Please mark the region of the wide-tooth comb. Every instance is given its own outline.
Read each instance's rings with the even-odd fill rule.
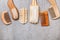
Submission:
[[[53,5],[57,5],[56,4],[55,0],[48,0],[51,4],[51,5],[55,6]]]
[[[23,8],[19,10],[20,15],[19,13],[19,19],[20,23],[25,24],[26,23],[28,19],[27,18],[28,14],[27,13],[27,9],[25,8]]]

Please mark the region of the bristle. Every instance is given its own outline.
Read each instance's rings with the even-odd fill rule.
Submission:
[[[16,9],[17,8],[14,8],[11,10],[12,12],[13,19],[18,19],[18,13]]]
[[[3,23],[7,25],[11,24],[11,20],[9,15],[7,11],[4,11],[2,14],[2,19]]]
[[[50,14],[52,18],[52,19],[56,19],[60,17],[59,16],[56,11],[56,9],[55,11],[53,7],[50,7],[49,10]]]
[[[39,15],[39,7],[37,6],[30,6],[30,21],[29,19],[30,23],[38,23]]]

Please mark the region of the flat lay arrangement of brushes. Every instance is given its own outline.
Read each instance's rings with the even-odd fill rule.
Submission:
[[[37,0],[32,0],[31,5],[30,3],[30,7],[29,10],[30,8],[29,19],[28,18],[28,9],[23,7],[23,9],[22,7],[19,11],[17,8],[13,1],[14,0],[8,0],[8,3],[7,4],[11,14],[13,20],[17,21],[18,19],[20,23],[25,24],[28,22],[32,23],[33,24],[38,24],[39,20],[41,20],[41,26],[49,26],[50,25],[49,20],[49,16],[48,12],[49,10],[51,18],[54,20],[55,18],[55,20],[59,18],[60,18],[60,12],[59,11],[56,3],[55,0],[48,0],[51,5],[48,9],[48,11],[46,10],[44,11],[40,11],[40,8],[38,4]],[[10,17],[10,16],[7,11],[3,11],[2,13],[2,17],[1,18],[4,24],[9,25],[13,22],[12,21]]]

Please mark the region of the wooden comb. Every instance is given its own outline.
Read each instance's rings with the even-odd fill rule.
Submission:
[[[49,26],[49,21],[48,12],[46,11],[42,12],[41,11],[40,17],[41,21],[41,25],[44,26]]]
[[[19,19],[20,23],[25,24],[27,22],[27,18],[28,14],[27,13],[27,9],[25,8],[23,8],[19,10]]]

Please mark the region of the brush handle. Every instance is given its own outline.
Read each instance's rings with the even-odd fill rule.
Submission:
[[[31,5],[34,6],[38,5],[37,2],[37,0],[32,0],[32,1]]]
[[[16,20],[19,18],[19,14],[18,10],[15,5],[13,0],[8,0],[8,3],[7,3],[11,13],[13,19]]]
[[[7,2],[9,8],[11,9],[15,7],[13,0],[8,0],[8,4]]]
[[[50,3],[54,6],[56,6],[56,4],[55,0],[49,0]]]

